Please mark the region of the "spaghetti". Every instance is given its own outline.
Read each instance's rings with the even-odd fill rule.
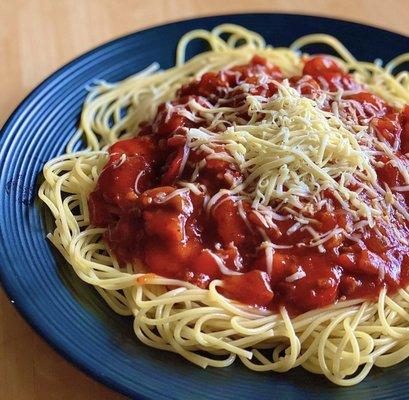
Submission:
[[[305,310],[285,302],[263,286],[265,282],[251,275],[260,290],[257,301],[247,300],[228,288],[243,275],[243,262],[236,256],[233,266],[227,266],[228,254],[235,251],[234,242],[223,254],[218,243],[214,251],[205,248],[200,254],[215,265],[217,273],[214,279],[174,276],[170,266],[164,276],[155,273],[112,239],[109,222],[97,216],[96,199],[108,169],[116,174],[128,167],[129,157],[122,140],[135,138],[135,131],[144,137],[144,129],[173,129],[173,114],[190,122],[177,162],[169,164],[162,181],[191,168],[191,180],[179,179],[177,188],[156,192],[148,191],[156,161],[147,161],[149,156],[137,156],[132,162],[146,165],[132,180],[132,197],[123,201],[144,201],[147,212],[153,201],[157,206],[180,202],[182,209],[197,196],[203,197],[203,209],[208,215],[233,204],[243,226],[263,238],[257,251],[263,254],[265,274],[272,277],[279,256],[298,244],[299,232],[311,237],[300,246],[325,253],[335,239],[359,243],[366,227],[377,228],[376,221],[385,214],[395,218],[390,225],[400,253],[394,256],[408,265],[408,210],[404,200],[409,186],[407,156],[396,157],[396,139],[384,136],[391,131],[378,124],[374,129],[381,135],[374,148],[369,146],[368,120],[357,96],[364,87],[385,101],[381,106],[402,113],[403,123],[409,124],[405,106],[409,103],[409,75],[406,70],[393,76],[394,69],[409,59],[409,54],[401,55],[387,64],[360,62],[335,38],[325,35],[310,35],[299,39],[289,48],[276,48],[266,45],[262,37],[239,26],[224,24],[209,31],[197,30],[187,33],[178,44],[175,67],[162,72],[156,63],[116,85],[102,82],[91,88],[82,110],[80,128],[68,144],[67,153],[46,163],[39,195],[52,212],[57,227],[47,236],[83,281],[92,284],[113,310],[121,315],[133,317],[135,334],[145,345],[179,354],[200,367],[226,367],[239,358],[250,370],[283,372],[299,366],[313,373],[322,374],[337,385],[350,386],[362,381],[373,366],[386,367],[396,364],[409,356],[409,292],[402,286],[381,286],[377,300],[369,299],[364,290],[361,295],[334,297],[327,303],[311,303]],[[310,43],[325,43],[340,56],[326,59],[326,69],[332,61],[353,75],[344,75],[343,91],[330,78],[313,83],[303,76],[307,58],[299,50]],[[244,66],[269,73],[269,82],[247,80],[234,101],[223,96],[216,99],[208,84],[200,89],[194,85],[216,76],[210,71],[226,71],[227,76],[244,74]],[[339,222],[322,232],[314,228],[315,207],[327,207],[327,190],[332,191],[343,212],[352,215],[352,223],[343,225]],[[213,178],[205,184],[197,180],[209,159],[234,165],[223,178],[232,186],[206,194],[206,188],[214,184]],[[375,178],[386,162],[381,158],[374,164],[374,157],[388,157],[399,179],[394,184],[381,187]],[[207,40],[211,50],[185,61],[186,46],[195,39]],[[301,265],[282,279],[287,288],[297,286],[307,275]],[[183,107],[171,101],[191,94],[192,88],[209,91],[200,100],[189,98]],[[271,239],[270,230],[290,220],[284,241]],[[352,267],[346,258],[342,267],[334,265],[328,283],[340,278],[341,271]],[[375,281],[383,282],[388,272],[378,257]],[[143,145],[146,153],[158,151],[147,138]],[[207,155],[191,165],[190,155],[201,152]],[[365,203],[354,192],[374,195]],[[86,144],[85,150],[75,151],[84,136]],[[355,110],[342,113],[353,104]],[[393,289],[393,294],[387,295],[387,288]],[[268,307],[274,297],[274,309]]]

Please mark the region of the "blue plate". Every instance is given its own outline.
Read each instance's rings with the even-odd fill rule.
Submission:
[[[121,392],[134,398],[175,399],[308,399],[407,399],[409,391],[409,362],[385,370],[374,369],[364,382],[352,388],[338,388],[321,377],[310,374],[300,369],[284,374],[251,372],[238,363],[228,368],[203,370],[188,363],[180,357],[143,346],[133,335],[132,319],[119,316],[109,309],[93,288],[81,282],[46,240],[45,235],[52,225],[48,215],[38,202],[36,195],[41,170],[46,161],[64,152],[65,145],[75,131],[87,86],[96,79],[115,81],[123,79],[157,60],[164,69],[173,65],[176,44],[181,36],[189,30],[200,28],[208,29],[225,22],[240,24],[263,35],[272,45],[287,46],[298,37],[309,33],[324,32],[338,37],[358,58],[371,61],[377,58],[388,60],[401,53],[409,51],[409,38],[372,27],[331,19],[297,15],[273,14],[248,14],[210,17],[178,22],[138,32],[108,43],[80,57],[62,68],[45,81],[24,100],[4,126],[0,143],[0,246],[1,280],[10,298],[33,327],[53,346],[76,365],[100,381]],[[203,50],[200,43],[195,43],[188,49],[191,54]],[[326,50],[312,47],[311,51]]]

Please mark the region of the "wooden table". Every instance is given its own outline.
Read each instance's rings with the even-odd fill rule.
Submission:
[[[86,50],[115,37],[152,25],[178,19],[222,13],[256,11],[307,13],[342,18],[380,26],[409,35],[409,0],[263,0],[205,0],[8,0],[0,1],[0,80],[2,87],[0,98],[0,126],[24,96],[42,80],[60,66]],[[0,399],[6,400],[83,399],[122,399],[123,397],[104,387],[73,367],[46,344],[19,315],[0,288]]]

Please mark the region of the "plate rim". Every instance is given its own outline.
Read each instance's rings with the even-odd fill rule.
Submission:
[[[176,25],[182,25],[189,22],[207,20],[215,18],[233,18],[242,16],[265,17],[288,17],[295,16],[350,24],[366,28],[370,28],[396,35],[403,39],[409,39],[409,35],[379,26],[350,19],[335,18],[325,15],[303,13],[271,12],[266,11],[246,12],[198,15],[198,17],[175,19],[166,22],[152,25],[114,37],[88,49],[66,62],[43,79],[28,92],[13,110],[0,129],[0,150],[13,125],[29,104],[47,85],[55,80],[69,68],[94,54],[108,47],[141,34]],[[35,315],[24,306],[24,302],[16,301],[20,297],[16,294],[16,290],[8,279],[1,266],[4,261],[2,250],[0,254],[0,285],[12,305],[40,338],[49,346],[72,365],[90,378],[118,393],[128,396],[134,399],[149,400],[148,395],[154,395],[159,393],[152,390],[148,393],[136,393],[106,376],[101,374],[96,369],[82,363],[78,357],[67,349],[59,342],[58,337],[49,334],[46,326],[37,321]],[[2,170],[4,159],[3,156],[0,160],[0,170]],[[0,223],[0,238],[3,237],[3,229]],[[36,192],[35,199],[39,198]]]

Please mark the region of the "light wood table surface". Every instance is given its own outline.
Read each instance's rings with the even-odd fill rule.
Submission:
[[[2,90],[0,97],[0,126],[27,93],[52,72],[81,53],[115,37],[146,27],[174,20],[199,16],[224,13],[259,11],[304,13],[342,18],[375,25],[409,35],[409,0],[250,0],[50,0],[0,0],[0,79]],[[0,400],[41,400],[124,399],[122,396],[111,391],[79,371],[60,356],[43,341],[18,314],[0,288]]]

